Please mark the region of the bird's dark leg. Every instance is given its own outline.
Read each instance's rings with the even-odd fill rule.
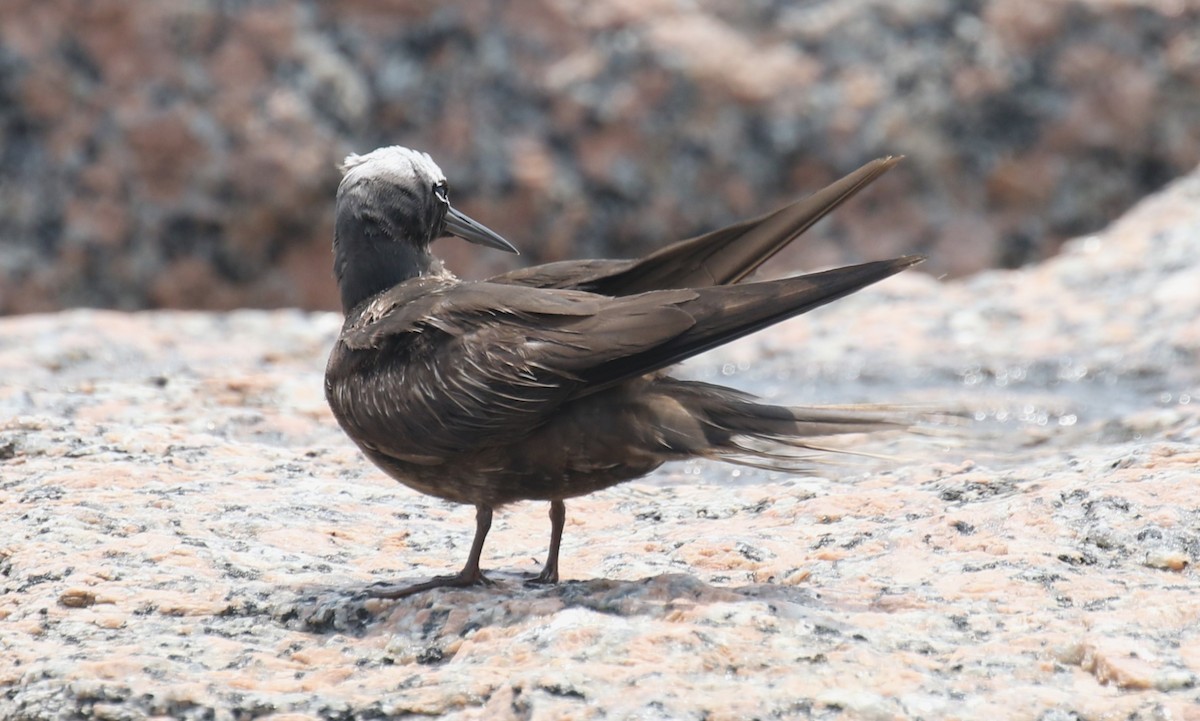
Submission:
[[[540,574],[528,581],[529,583],[546,584],[553,584],[559,581],[558,564],[559,552],[565,520],[565,503],[561,500],[551,500],[549,514],[551,522],[551,540],[545,565]]]
[[[491,582],[481,573],[480,560],[484,542],[491,526],[493,511],[490,506],[479,504],[476,507],[476,530],[468,560],[462,570],[456,575],[436,577],[429,581],[401,588],[388,588],[376,590],[368,590],[368,594],[373,597],[391,599],[402,598],[436,588],[449,587],[461,587]]]
[[[463,581],[462,585],[469,585],[487,581],[480,570],[480,561],[484,543],[491,526],[493,515],[493,509],[489,506],[479,503],[476,507],[476,530],[469,556],[467,563],[457,576],[452,578],[458,578]]]

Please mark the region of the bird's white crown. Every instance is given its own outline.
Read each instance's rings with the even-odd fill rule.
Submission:
[[[346,157],[340,168],[344,175],[341,184],[343,185],[363,177],[388,177],[398,184],[423,185],[445,182],[444,173],[427,153],[400,146],[388,146],[377,149],[365,154],[351,154]]]

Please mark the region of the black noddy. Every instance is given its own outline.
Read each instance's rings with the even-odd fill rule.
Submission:
[[[557,583],[559,551],[565,518],[564,501],[648,474],[665,462],[703,457],[762,467],[787,469],[786,448],[819,448],[806,439],[877,429],[890,423],[869,411],[848,407],[788,407],[761,403],[751,396],[723,386],[672,378],[663,370],[672,364],[847,295],[923,261],[921,256],[907,256],[778,280],[738,284],[756,268],[833,209],[892,167],[899,158],[877,159],[809,197],[767,215],[669,245],[641,259],[563,261],[506,273],[483,281],[460,281],[429,251],[432,241],[450,235],[494,249],[517,252],[507,240],[450,206],[446,178],[428,154],[396,146],[347,157],[337,195],[333,262],[346,320],[326,365],[325,394],[338,423],[369,459],[391,477],[420,492],[476,507],[476,529],[468,560],[459,573],[372,594],[393,599],[434,588],[484,583],[479,561],[495,508],[520,500],[550,501],[551,537],[546,563],[533,582]]]

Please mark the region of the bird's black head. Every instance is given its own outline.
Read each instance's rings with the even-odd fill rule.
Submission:
[[[453,235],[481,245],[515,253],[517,249],[499,235],[452,208],[449,203],[447,182],[441,170],[427,154],[398,146],[390,146],[365,154],[348,156],[342,167],[344,175],[337,192],[334,246],[335,268],[344,311],[348,312],[364,300],[405,280],[439,270],[441,264],[429,253],[429,246],[436,238]]]

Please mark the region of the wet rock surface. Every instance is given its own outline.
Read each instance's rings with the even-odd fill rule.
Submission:
[[[0,36],[0,313],[47,311],[80,305],[115,308],[336,307],[329,262],[335,166],[346,153],[399,143],[432,151],[451,179],[457,204],[515,241],[530,261],[625,256],[778,207],[881,154],[907,154],[910,160],[821,227],[786,266],[832,264],[903,252],[927,251],[932,272],[957,274],[1044,259],[1067,238],[1098,230],[1142,197],[1200,163],[1200,8],[1186,0],[1069,0],[726,2],[523,0],[516,2],[411,3],[380,0],[150,3],[107,0],[8,0]],[[499,271],[509,259],[449,246],[443,251],[465,276]]]
[[[569,503],[560,586],[528,588],[521,579],[538,568],[549,534],[543,504],[519,504],[499,512],[484,557],[495,584],[392,601],[368,598],[369,588],[458,569],[470,545],[471,511],[418,496],[383,477],[340,435],[321,397],[321,371],[340,319],[329,313],[242,311],[227,313],[73,311],[0,320],[0,717],[11,719],[172,717],[189,719],[498,718],[1189,718],[1200,702],[1200,495],[1200,274],[1200,177],[1191,176],[1150,199],[1101,234],[1072,241],[1061,256],[1037,266],[944,282],[913,272],[688,364],[685,372],[792,402],[899,402],[960,413],[970,424],[928,423],[918,432],[854,441],[852,447],[884,458],[841,456],[798,476],[699,463],[672,465],[645,479]]]

